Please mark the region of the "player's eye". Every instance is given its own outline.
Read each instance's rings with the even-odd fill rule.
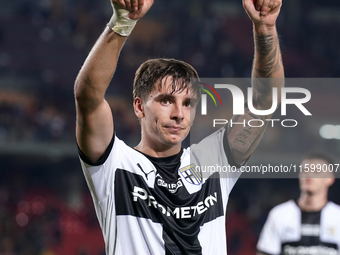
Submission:
[[[191,106],[191,102],[190,101],[186,101],[184,104],[185,107],[190,107]]]
[[[171,102],[172,101],[168,98],[163,98],[161,101],[162,104],[170,104]]]

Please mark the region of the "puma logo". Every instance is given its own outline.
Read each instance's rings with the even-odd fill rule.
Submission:
[[[137,163],[137,165],[141,170],[144,174],[147,180],[148,180],[148,175],[153,172],[155,172],[155,170],[151,170],[150,172],[146,173],[143,169],[139,163]]]

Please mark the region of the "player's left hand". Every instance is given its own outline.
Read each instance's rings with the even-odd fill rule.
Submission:
[[[276,22],[278,15],[279,15],[282,4],[282,0],[243,0],[243,6],[248,15],[252,21],[256,24],[264,25],[269,26],[274,26]]]

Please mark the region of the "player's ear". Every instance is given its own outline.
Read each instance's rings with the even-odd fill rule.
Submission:
[[[144,108],[142,99],[140,97],[136,97],[134,100],[133,104],[134,110],[134,111],[136,115],[139,119],[143,118],[145,116],[144,113]]]
[[[334,184],[335,180],[335,179],[336,178],[332,177],[327,179],[328,187],[332,186]]]

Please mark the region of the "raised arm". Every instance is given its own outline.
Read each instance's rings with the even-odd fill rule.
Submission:
[[[254,108],[258,110],[269,110],[272,106],[272,88],[278,88],[278,104],[280,101],[280,88],[284,86],[284,73],[278,37],[276,29],[276,22],[282,4],[282,0],[243,0],[243,6],[253,23],[253,31],[254,35],[255,51],[252,74],[253,102]],[[245,115],[239,116],[234,116],[229,124],[224,143],[228,143],[235,160],[239,165],[243,162],[250,156],[257,146],[261,139],[266,127],[266,123],[266,119],[270,119],[271,115],[259,116],[252,113],[245,104]],[[262,120],[265,124],[261,127],[254,127],[238,125],[231,125],[232,122],[243,123],[244,119],[247,124],[249,119],[255,119]]]
[[[119,54],[127,37],[132,30],[137,19],[143,17],[153,4],[153,0],[120,0],[112,2],[114,13],[106,28],[97,41],[89,54],[78,75],[75,82],[74,91],[76,102],[77,121],[76,128],[76,136],[78,145],[84,154],[93,162],[97,161],[104,152],[112,139],[114,127],[112,114],[109,106],[104,97],[107,88],[116,69]]]

